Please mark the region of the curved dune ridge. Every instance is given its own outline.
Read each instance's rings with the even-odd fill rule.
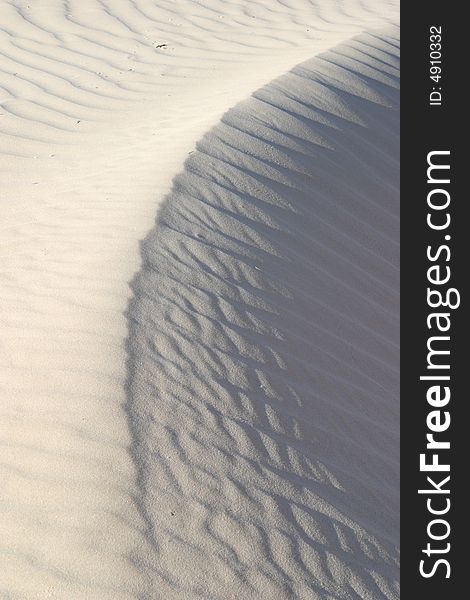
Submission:
[[[128,394],[128,320],[125,313],[133,293],[129,284],[141,266],[139,243],[153,227],[157,211],[198,140],[220,121],[226,111],[295,66],[362,32],[398,22],[397,0],[4,0],[0,7],[0,598],[11,600],[124,600],[196,597],[207,566],[202,557],[223,561],[214,563],[213,597],[220,597],[224,577],[249,598],[256,597],[256,589],[230,573],[234,564],[253,561],[254,547],[219,560],[218,529],[200,539],[204,547],[198,563],[186,552],[168,552],[152,511],[165,502],[162,497],[151,510],[151,474],[146,465],[156,439],[149,435],[145,452],[135,385],[143,385],[132,377],[132,399]],[[374,78],[390,69],[396,52],[377,41],[356,47],[351,68],[373,61],[372,72],[359,76],[375,95]],[[240,136],[227,128],[226,146],[246,140],[246,152],[240,154],[240,167],[255,160],[262,140],[249,139],[242,122]],[[264,578],[289,586],[290,569],[282,576],[273,553],[270,570],[252,568],[259,586]],[[328,188],[347,191],[364,166],[358,164],[350,182],[343,166],[320,193],[328,195]],[[322,145],[333,140],[328,114],[341,115],[343,104],[316,106],[323,119]],[[247,123],[276,109],[252,98],[246,106]],[[289,129],[283,110],[273,118],[272,135]],[[165,505],[161,518],[168,517],[167,527],[174,527],[181,514]],[[298,135],[299,150],[289,160],[298,161],[303,152],[310,167],[303,134]],[[205,531],[194,516],[185,535]],[[280,148],[266,146],[266,169]],[[348,338],[348,320],[339,325],[338,337]],[[351,217],[352,231],[362,231],[362,220]],[[322,98],[304,98],[306,111]],[[299,132],[298,105],[290,117]],[[267,538],[263,552],[280,549]],[[372,221],[370,244],[381,226]],[[271,600],[273,592],[269,585],[260,597]],[[327,252],[325,241],[320,235],[316,248]],[[386,174],[376,173],[378,185],[386,182]],[[349,557],[351,541],[344,537],[343,545]],[[371,367],[381,360],[374,347]],[[254,208],[246,202],[247,224]],[[380,304],[383,288],[378,285],[376,303]],[[198,461],[197,452],[188,462],[188,469]],[[347,235],[335,250],[342,254]],[[224,478],[224,461],[215,477]],[[263,201],[273,205],[274,197],[269,193]],[[289,283],[279,279],[280,294]],[[274,87],[260,92],[274,95]],[[383,155],[374,153],[372,165]],[[367,311],[373,324],[376,313]],[[199,568],[199,579],[190,575]]]
[[[398,29],[363,34],[295,68],[231,110],[196,146],[159,213],[157,224],[142,245],[143,268],[133,282],[135,297],[130,306],[129,417],[143,513],[152,552],[139,558],[152,579],[150,597],[218,599],[398,599],[399,490],[398,391],[398,252],[399,248],[398,157]]]

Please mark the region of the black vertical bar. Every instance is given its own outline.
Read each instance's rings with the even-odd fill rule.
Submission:
[[[466,553],[464,544],[468,528],[464,513],[466,498],[466,438],[470,438],[465,419],[467,399],[464,384],[467,357],[465,319],[467,287],[470,232],[466,232],[467,194],[463,187],[466,153],[462,142],[469,128],[462,108],[468,79],[465,20],[455,3],[430,0],[425,3],[401,3],[402,84],[401,91],[401,435],[401,545],[402,551],[401,584],[403,600],[451,600],[465,597]],[[452,288],[459,290],[461,304],[458,308],[430,307],[427,298],[428,288],[438,290],[444,295]],[[440,355],[435,360],[441,365],[450,364],[450,369],[428,369],[427,344],[431,336],[450,336],[448,341],[435,341],[435,348],[450,350],[450,355]],[[427,449],[429,429],[426,418],[431,418],[433,426],[445,425],[446,411],[451,419],[449,428],[433,435],[435,440],[450,441],[450,449]],[[436,385],[449,386],[451,397],[447,405],[431,406],[427,399],[428,388]],[[428,152],[449,151],[449,155],[434,155],[433,162],[450,165],[450,170],[433,170],[431,180],[450,178],[450,183],[434,183],[427,178]],[[450,471],[425,472],[420,469],[420,456],[424,452],[428,464],[437,453],[439,464],[450,464]],[[448,314],[451,324],[448,332],[439,332],[436,319],[427,320],[432,313]],[[431,197],[431,204],[446,203],[447,192],[451,198],[448,208],[439,211],[428,206],[428,195],[433,189],[438,190]],[[448,283],[433,284],[429,281],[428,269],[437,264],[440,268],[431,272],[431,277],[438,275],[440,280],[451,271]],[[450,474],[450,480],[439,488],[450,493],[419,494],[418,490],[434,489]],[[432,229],[426,221],[430,212],[433,224],[444,224],[448,212],[451,220],[446,229]],[[450,376],[450,380],[420,380],[420,376]],[[449,510],[441,515],[431,514],[428,501],[432,510],[443,511],[449,506]],[[434,410],[439,410],[439,416],[428,417]],[[429,246],[432,257],[439,257],[431,261],[427,255]],[[452,253],[447,261],[446,245]],[[440,325],[447,323],[447,317],[442,317]],[[428,475],[434,481],[434,485],[427,480]],[[458,294],[451,294],[453,302]]]

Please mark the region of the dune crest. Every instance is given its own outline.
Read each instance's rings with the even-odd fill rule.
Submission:
[[[390,28],[362,35],[294,68],[224,115],[222,122],[206,134],[185,164],[142,247],[143,268],[132,284],[136,295],[130,306],[129,416],[142,503],[154,552],[140,559],[153,580],[150,597],[222,599],[398,599],[399,494],[398,345],[399,328],[398,77],[398,29]]]

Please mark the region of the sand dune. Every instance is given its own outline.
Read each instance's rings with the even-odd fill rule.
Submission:
[[[187,162],[143,247],[143,269],[134,282],[135,298],[131,305],[129,411],[143,507],[155,551],[148,566],[154,570],[154,596],[166,584],[170,598],[398,598],[398,186],[397,31],[388,30],[357,38],[299,66],[226,114],[219,125],[205,136]]]
[[[396,239],[396,31],[392,29],[344,45],[265,87],[273,79],[356,34],[397,21],[397,3],[365,1],[85,0],[11,0],[0,4],[0,221],[2,228],[0,280],[0,435],[1,453],[0,534],[0,597],[9,599],[262,598],[396,598],[396,574]],[[144,259],[163,258],[159,272],[144,268],[134,283],[136,297],[126,318],[131,279],[141,266],[139,247],[186,157],[203,138],[165,202],[159,223],[144,245]],[[182,398],[178,423],[172,422],[175,398]],[[225,112],[257,90],[254,97],[225,116]],[[161,445],[151,424],[160,417]],[[193,436],[193,428],[207,415],[203,428]],[[207,488],[198,505],[194,498],[203,485]],[[145,307],[143,288],[153,295]],[[161,307],[168,321],[152,312]],[[140,327],[152,324],[144,338]]]

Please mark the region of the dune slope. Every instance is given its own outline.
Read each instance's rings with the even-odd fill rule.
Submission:
[[[361,35],[292,69],[234,108],[196,146],[159,213],[156,225],[142,245],[143,267],[132,283],[135,295],[130,305],[129,370],[127,408],[138,475],[139,497],[149,550],[133,557],[148,575],[148,597],[235,600],[242,598],[325,600],[398,599],[398,284],[398,46],[398,29],[392,27]]]

